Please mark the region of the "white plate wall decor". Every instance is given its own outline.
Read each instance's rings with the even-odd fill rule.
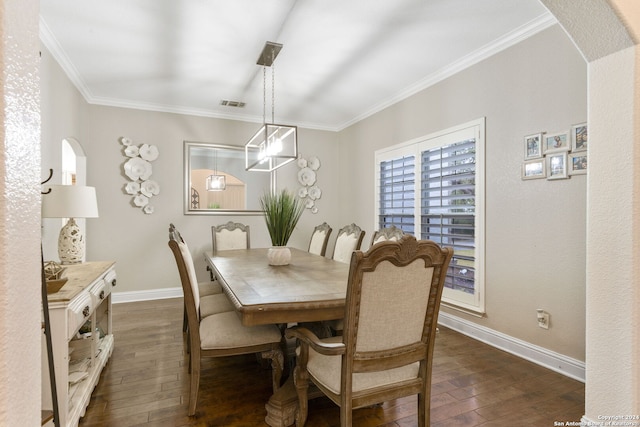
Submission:
[[[303,199],[306,208],[310,210],[315,215],[318,211],[318,207],[316,201],[321,198],[322,192],[317,183],[317,172],[320,167],[320,161],[317,157],[313,156],[306,159],[301,157],[297,160],[297,164],[300,169],[298,172],[298,181],[303,186],[298,189],[298,197]]]
[[[157,159],[159,155],[159,151],[156,146],[147,144],[135,145],[132,139],[125,137],[120,137],[120,143],[124,146],[123,153],[127,159],[123,165],[124,173],[130,180],[124,187],[124,192],[132,196],[132,205],[141,208],[144,214],[152,214],[155,208],[150,203],[152,197],[160,194],[160,185],[155,181],[150,179],[153,169],[151,162]]]

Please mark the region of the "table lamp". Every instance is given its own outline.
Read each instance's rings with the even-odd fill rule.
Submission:
[[[42,218],[70,218],[60,231],[58,242],[58,254],[62,264],[74,264],[83,262],[85,251],[85,241],[80,229],[74,218],[98,218],[98,209],[95,188],[86,186],[72,185],[50,185],[51,192],[42,195]]]

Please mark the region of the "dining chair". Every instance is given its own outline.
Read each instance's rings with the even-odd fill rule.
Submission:
[[[309,245],[308,252],[318,255],[325,256],[326,251],[328,242],[332,229],[325,221],[323,223],[315,227],[311,237]]]
[[[340,426],[351,426],[353,409],[364,407],[405,396],[418,395],[418,426],[429,426],[432,361],[437,320],[445,277],[453,251],[449,248],[442,248],[432,241],[416,240],[412,235],[405,235],[398,241],[381,242],[366,252],[355,251],[351,258],[347,289],[343,336],[320,339],[309,330],[298,326],[285,330],[286,338],[296,338],[299,346],[294,378],[299,401],[296,423],[297,427],[304,427],[308,412],[307,391],[310,380],[330,399],[340,407]]]
[[[221,285],[214,279],[209,281],[199,282],[197,284],[199,297],[201,298],[200,303],[200,312],[203,317],[220,312],[233,311],[234,307],[223,292]],[[177,241],[186,244],[182,236],[172,222],[169,227],[169,239]],[[183,311],[183,332],[187,332],[188,328],[187,314],[186,305]]]
[[[237,222],[229,221],[229,222],[211,227],[212,233],[212,247],[213,253],[219,250],[248,249],[250,248],[250,230],[249,226]]]
[[[190,252],[186,244],[170,237],[168,244],[175,258],[179,273],[185,298],[189,333],[188,337],[190,385],[188,415],[193,416],[196,410],[201,368],[201,358],[230,356],[243,354],[260,353],[263,358],[271,360],[272,374],[272,386],[274,393],[279,388],[283,370],[284,358],[281,347],[282,337],[280,329],[276,325],[243,326],[237,314],[233,311],[217,313],[204,317],[200,315],[201,299],[198,294],[195,270]]]
[[[360,227],[353,223],[352,224],[345,226],[339,230],[336,240],[332,257],[332,259],[341,262],[346,263],[350,262],[352,252],[359,249],[363,240],[365,233]]]
[[[374,232],[372,238],[371,242],[371,246],[382,241],[392,240],[393,241],[397,241],[405,234],[403,230],[398,228],[394,225],[383,228]]]

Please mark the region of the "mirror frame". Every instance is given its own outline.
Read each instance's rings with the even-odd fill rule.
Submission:
[[[239,146],[202,142],[183,140],[183,207],[184,215],[210,215],[214,216],[229,215],[264,215],[263,211],[259,209],[255,210],[212,209],[191,209],[191,187],[190,183],[191,175],[191,163],[190,150],[192,147],[201,148],[212,148],[216,149],[237,151],[244,155],[244,146]],[[269,172],[269,190],[272,191],[276,188],[276,176],[274,172]],[[254,172],[246,171],[246,173],[263,173],[261,172]]]

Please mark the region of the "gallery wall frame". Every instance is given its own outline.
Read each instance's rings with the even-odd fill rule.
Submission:
[[[572,143],[571,152],[578,152],[587,151],[588,147],[588,129],[586,123],[580,123],[582,124],[573,125],[571,128],[571,137]]]
[[[543,154],[542,147],[543,137],[543,133],[539,133],[535,134],[524,136],[524,158],[526,162],[526,160],[537,159],[542,158]]]
[[[575,153],[570,153],[568,157],[568,171],[569,175],[578,175],[587,173],[588,161],[588,156],[586,151],[583,151]]]
[[[567,163],[568,157],[566,152],[562,152],[560,153],[554,153],[547,156],[545,158],[547,162],[547,180],[568,179],[568,167]]]
[[[539,179],[546,178],[546,163],[544,158],[538,158],[540,159],[529,160],[524,162],[522,166],[522,174],[521,178],[524,180]]]
[[[565,131],[553,133],[540,132],[524,136],[523,142],[524,154],[524,161],[521,167],[521,180],[528,180],[544,178],[550,180],[567,179],[574,175],[586,175],[588,167],[588,123],[582,122],[571,126],[569,131]]]
[[[545,134],[544,133],[543,152],[545,154],[561,152],[568,152],[571,147],[571,140],[567,131],[557,133]]]

